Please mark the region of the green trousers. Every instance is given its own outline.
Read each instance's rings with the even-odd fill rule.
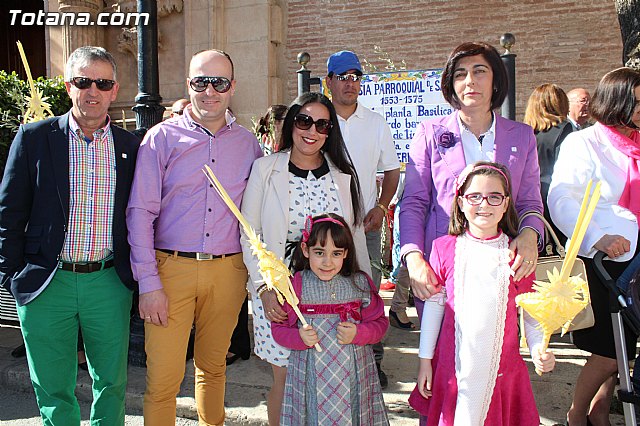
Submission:
[[[97,272],[84,274],[58,270],[47,288],[31,302],[17,308],[25,343],[31,379],[44,425],[61,426],[80,425],[80,409],[74,393],[77,379],[77,349],[78,329],[82,331],[89,372],[93,380],[92,388],[93,398],[91,413],[91,425],[123,425],[125,414],[125,395],[127,379],[127,358],[129,338],[129,326],[132,292],[123,285],[113,267]]]

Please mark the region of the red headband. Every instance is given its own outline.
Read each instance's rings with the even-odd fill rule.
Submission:
[[[456,188],[455,195],[457,196],[461,188],[464,184],[468,177],[470,173],[480,169],[489,169],[494,170],[500,173],[504,177],[506,184],[507,188],[506,188],[509,193],[509,180],[506,175],[502,170],[497,167],[491,165],[485,164],[475,165],[471,164],[466,166],[459,175],[456,180]]]
[[[309,238],[314,224],[325,222],[331,222],[339,225],[344,227],[343,223],[336,219],[330,217],[322,218],[314,220],[311,216],[307,216],[305,223],[304,229],[302,231],[302,242],[306,243]]]

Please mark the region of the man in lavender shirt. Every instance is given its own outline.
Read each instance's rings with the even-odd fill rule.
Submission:
[[[176,399],[185,371],[184,361],[190,330],[195,320],[196,330],[194,355],[196,386],[195,396],[201,424],[220,425],[224,423],[225,357],[241,306],[246,296],[247,271],[242,260],[238,222],[205,178],[201,168],[208,164],[236,204],[240,204],[253,161],[262,155],[258,142],[250,132],[236,123],[228,108],[236,83],[233,77],[233,63],[227,53],[217,50],[207,50],[194,55],[191,60],[187,82],[191,104],[186,107],[182,116],[173,117],[150,129],[140,147],[135,175],[127,212],[132,269],[140,290],[139,313],[145,324],[145,347],[147,355],[147,386],[144,398],[144,413],[145,425],[174,425],[176,413]]]

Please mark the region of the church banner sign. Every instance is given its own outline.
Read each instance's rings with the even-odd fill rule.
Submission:
[[[402,163],[406,163],[408,159],[409,146],[419,123],[425,120],[447,115],[453,112],[453,108],[444,100],[441,90],[440,81],[442,70],[425,70],[392,72],[368,74],[363,76],[358,102],[382,115],[390,126],[399,159]]]

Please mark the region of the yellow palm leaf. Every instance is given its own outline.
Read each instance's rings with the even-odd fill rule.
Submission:
[[[299,300],[296,295],[290,280],[291,273],[288,268],[281,259],[277,258],[273,252],[269,251],[254,230],[249,224],[208,165],[205,165],[203,171],[210,183],[241,224],[249,242],[252,250],[252,254],[258,258],[258,264],[260,272],[264,282],[270,290],[276,290],[278,301],[282,304],[286,301],[293,309],[303,325],[307,325],[306,321],[299,309]],[[315,345],[316,350],[321,351],[320,345]]]
[[[563,335],[567,332],[572,320],[588,305],[590,299],[588,285],[584,278],[579,276],[569,276],[596,206],[600,195],[600,181],[596,186],[590,198],[592,182],[589,180],[583,199],[572,237],[560,272],[555,268],[551,271],[547,271],[548,281],[534,281],[533,292],[523,294],[516,296],[516,304],[521,307],[533,318],[537,321],[543,332],[542,352],[546,352],[551,334],[561,326]]]
[[[535,281],[533,288],[534,292],[522,294],[516,297],[516,303],[537,321],[544,333],[550,335],[558,328],[562,328],[562,334],[565,334],[573,319],[579,313],[589,304],[590,297],[587,283],[581,276],[573,276],[565,281],[560,281],[560,273],[555,267],[553,271],[548,271],[548,281]]]
[[[26,97],[28,105],[23,120],[24,123],[36,122],[53,116],[50,104],[46,101],[48,98],[44,96],[42,91],[35,88],[35,86],[27,59],[22,44],[18,40],[17,45],[27,76],[30,92],[30,96]]]

